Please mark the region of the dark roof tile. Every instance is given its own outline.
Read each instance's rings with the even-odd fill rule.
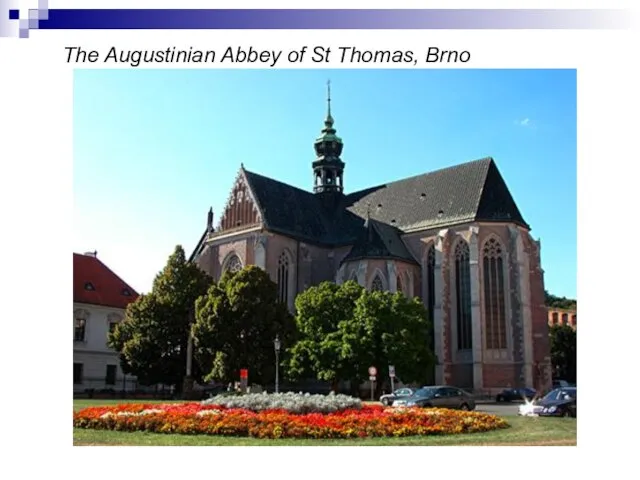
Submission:
[[[318,195],[249,171],[244,170],[249,185],[261,211],[266,228],[302,240],[329,246],[348,245],[362,242],[362,226],[368,212],[374,223],[378,240],[384,243],[388,256],[415,261],[400,238],[402,233],[424,229],[443,227],[473,221],[510,221],[528,228],[492,158],[484,158],[344,195],[335,210],[328,210]],[[365,246],[361,245],[352,252],[354,256]],[[390,239],[394,247],[386,245]]]

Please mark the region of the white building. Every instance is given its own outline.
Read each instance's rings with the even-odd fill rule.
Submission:
[[[124,319],[126,306],[138,297],[137,293],[126,283],[97,258],[96,253],[73,254],[73,274],[74,278],[73,291],[73,323],[74,327],[73,338],[73,371],[74,393],[82,393],[89,389],[119,391],[136,389],[135,377],[122,374],[118,353],[107,346],[107,334],[116,324]]]

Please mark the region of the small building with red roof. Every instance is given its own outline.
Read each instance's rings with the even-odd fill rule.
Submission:
[[[81,254],[73,253],[73,313],[74,331],[73,356],[74,368],[73,373],[74,393],[89,391],[111,390],[118,391],[135,389],[136,385],[135,377],[122,373],[118,353],[107,346],[107,337],[109,332],[124,319],[126,307],[140,296],[136,291],[97,257],[97,251]]]

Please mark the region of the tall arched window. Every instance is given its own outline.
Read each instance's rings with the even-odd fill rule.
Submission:
[[[484,300],[485,306],[486,330],[486,345],[487,349],[506,349],[507,345],[504,270],[504,253],[503,248],[496,238],[491,238],[485,244],[483,251]]]
[[[280,256],[278,261],[277,280],[279,298],[281,302],[286,304],[288,303],[289,283],[289,259],[286,253],[284,251]]]
[[[397,287],[396,288],[397,292],[399,292],[405,294],[402,281],[401,274],[398,274],[396,280]]]
[[[454,251],[455,259],[455,276],[456,298],[457,326],[457,344],[459,350],[467,350],[472,348],[471,313],[471,300],[470,271],[469,262],[470,254],[468,244],[463,241],[459,241]]]
[[[371,286],[371,291],[382,291],[384,290],[384,286],[383,282],[381,278],[377,273],[373,280]]]
[[[243,268],[242,263],[240,259],[236,254],[232,254],[227,260],[223,269],[223,271],[235,272],[239,271]]]
[[[434,317],[435,295],[435,247],[432,243],[427,252],[426,263],[427,294],[427,308],[429,316],[433,322]]]
[[[357,271],[355,268],[351,273],[349,280],[356,281],[354,282],[358,283]]]

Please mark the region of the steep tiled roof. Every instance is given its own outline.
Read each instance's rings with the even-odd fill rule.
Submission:
[[[372,219],[395,226],[404,232],[474,221],[506,221],[526,225],[492,158],[485,158],[394,182],[350,194],[345,199],[345,208],[364,218],[369,210]]]
[[[408,250],[400,237],[400,233],[396,228],[374,220],[368,219],[363,226],[357,240],[348,254],[342,261],[343,263],[365,258],[377,258],[396,259],[412,263],[417,263],[415,259]]]
[[[399,235],[412,231],[449,226],[474,221],[489,221],[512,222],[529,228],[521,214],[492,158],[484,158],[355,192],[342,197],[336,209],[328,209],[319,195],[286,184],[258,174],[245,170],[247,181],[261,212],[266,229],[281,233],[301,240],[330,246],[360,244],[349,256],[360,255],[366,250],[375,250],[374,244],[365,248],[362,235],[363,225],[368,213],[375,226],[376,237],[375,242],[383,242],[387,251],[386,256],[414,261],[401,240]],[[194,253],[203,245],[204,235]]]
[[[332,220],[315,194],[249,171],[245,171],[247,180],[262,213],[266,228],[288,234],[298,238],[316,242],[326,242],[331,240],[333,224]]]
[[[95,256],[73,253],[73,301],[77,303],[83,303],[124,309],[130,303],[138,298],[138,293],[119,277]]]

